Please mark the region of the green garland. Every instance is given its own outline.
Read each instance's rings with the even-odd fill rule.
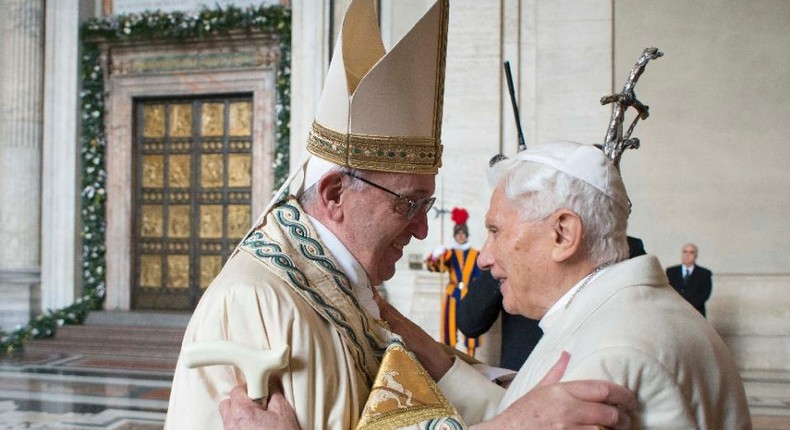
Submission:
[[[232,7],[202,10],[197,16],[180,13],[149,12],[89,20],[81,26],[82,53],[81,64],[82,93],[81,98],[82,222],[83,295],[73,304],[58,310],[49,310],[31,321],[27,326],[18,326],[11,334],[0,330],[0,350],[9,353],[21,349],[23,340],[53,336],[58,325],[82,323],[90,310],[100,309],[106,291],[105,276],[105,218],[106,190],[105,150],[106,146],[104,107],[105,93],[98,41],[113,42],[144,40],[175,40],[198,39],[231,34],[260,32],[278,35],[281,53],[277,79],[277,112],[274,172],[276,190],[288,176],[289,161],[290,113],[291,15],[289,9],[279,6],[260,6],[243,9]]]

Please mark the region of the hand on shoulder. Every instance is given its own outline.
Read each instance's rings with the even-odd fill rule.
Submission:
[[[498,429],[543,428],[588,428],[629,429],[631,422],[630,415],[638,406],[635,394],[626,388],[607,381],[586,380],[559,382],[566,368],[571,355],[564,351],[557,362],[538,385],[513,403],[500,414],[488,421],[472,427],[477,430]]]
[[[263,403],[259,403],[249,398],[246,391],[246,383],[234,387],[230,393],[230,397],[220,402],[219,408],[225,430],[257,430],[262,429],[285,430],[299,430],[299,425],[294,410],[284,397],[282,387],[278,379],[271,377],[268,400],[263,398]]]

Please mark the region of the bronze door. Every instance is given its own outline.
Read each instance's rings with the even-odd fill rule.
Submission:
[[[135,165],[133,243],[133,281],[132,308],[140,310],[193,310],[199,299],[251,224],[252,149],[252,96],[237,96],[134,100],[134,115]]]

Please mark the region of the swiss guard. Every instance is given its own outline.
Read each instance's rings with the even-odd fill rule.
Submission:
[[[469,283],[481,276],[481,272],[476,263],[479,251],[469,243],[469,232],[466,223],[469,216],[468,212],[462,208],[452,208],[451,217],[455,224],[453,229],[454,245],[449,249],[443,246],[438,247],[426,260],[426,267],[431,272],[449,272],[449,281],[445,289],[442,305],[440,328],[441,341],[454,348],[457,342],[458,330],[456,324],[456,313],[459,302],[466,294]],[[480,343],[480,337],[465,338],[465,344],[469,355],[474,357],[476,348]]]

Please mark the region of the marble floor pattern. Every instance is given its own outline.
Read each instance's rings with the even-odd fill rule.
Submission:
[[[188,316],[184,314],[120,313],[95,311],[90,314],[85,324],[59,327],[55,337],[25,342],[25,350],[10,357],[0,357],[0,430],[21,429],[57,429],[80,430],[86,429],[151,430],[162,428],[167,408],[172,378]]]
[[[149,337],[169,338],[170,347],[144,345],[138,340],[130,339],[138,345],[126,349],[98,340],[92,345],[76,345],[64,333],[61,343],[41,341],[15,356],[0,358],[0,430],[23,429],[54,429],[85,430],[90,429],[141,430],[162,429],[177,352],[179,330],[163,332],[152,329],[134,328],[135,335],[114,334],[114,338]],[[790,430],[790,373],[746,371],[743,376],[752,413],[754,428],[760,430]],[[77,332],[81,338],[90,337],[83,332]]]
[[[74,430],[91,429],[146,430],[161,429],[166,411],[172,377],[172,370],[141,370],[124,368],[125,363],[108,360],[96,360],[78,355],[65,355],[52,353],[41,355],[25,355],[0,361],[0,430],[23,429],[67,429]]]

